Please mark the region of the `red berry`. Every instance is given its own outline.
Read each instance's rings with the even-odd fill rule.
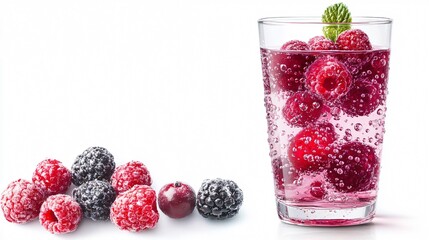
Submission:
[[[112,185],[117,193],[123,192],[130,189],[135,185],[146,185],[151,186],[152,182],[150,174],[148,170],[144,164],[138,161],[132,161],[117,167],[114,172],[111,178]]]
[[[316,181],[312,183],[311,182],[310,189],[310,193],[313,197],[318,198],[320,199],[324,197],[325,193],[325,188],[324,190],[323,185],[320,181]]]
[[[39,220],[42,226],[50,232],[54,234],[59,234],[68,233],[72,232],[76,230],[81,220],[82,214],[81,208],[77,202],[73,200],[70,196],[62,194],[52,195],[53,196],[48,197],[41,207],[39,216]]]
[[[376,170],[379,164],[379,161],[374,149],[371,147],[359,142],[349,142],[339,147],[339,149],[334,149],[330,161],[329,167],[327,173],[327,178],[329,182],[333,184],[336,189],[341,192],[349,192],[362,191],[366,190],[370,187],[374,177],[376,177]]]
[[[311,38],[308,43],[310,50],[337,50],[337,48],[336,44],[332,41],[322,36],[317,36],[312,38]]]
[[[342,32],[339,36],[336,41],[337,47],[338,45],[338,49],[343,50],[369,50],[373,49],[368,36],[366,33],[359,29],[353,29]]]
[[[160,189],[158,196],[158,205],[162,212],[171,218],[175,218],[176,219],[185,217],[191,214],[195,208],[196,200],[196,195],[193,189],[189,185],[179,182],[167,184]]]
[[[377,88],[375,84],[365,80],[357,80],[352,86],[350,90],[341,100],[341,109],[346,113],[351,116],[365,116],[371,113],[376,110],[381,103],[381,97],[380,92]]]
[[[389,62],[390,52],[387,50],[381,50],[375,52],[371,54],[371,57],[368,62],[363,66],[361,71],[360,74],[361,77],[369,79],[376,82],[380,85],[379,88],[384,89],[388,88],[386,87],[387,83],[389,66]]]
[[[332,101],[337,99],[348,91],[350,86],[352,82],[352,76],[344,65],[335,58],[330,56],[319,58],[310,66],[305,74],[307,78],[306,83],[308,88],[312,91],[322,96],[325,100]]]
[[[300,171],[310,170],[315,171],[322,170],[328,162],[328,154],[330,153],[331,145],[335,140],[336,138],[334,127],[332,124],[323,122],[306,128],[300,131],[290,142],[288,150],[288,156],[291,163],[294,168]]]
[[[32,180],[34,184],[40,188],[45,192],[46,196],[52,195],[60,193],[65,193],[71,185],[71,180],[72,176],[70,171],[59,161],[54,159],[48,159],[39,163],[36,168],[33,174]]]
[[[44,196],[43,191],[34,184],[26,180],[19,179],[9,184],[7,188],[2,192],[1,197],[1,207],[3,211],[5,217],[7,221],[14,223],[25,223],[34,219],[39,215],[40,207],[44,200]]]
[[[276,189],[279,190],[284,190],[285,184],[292,184],[299,178],[299,174],[297,172],[294,168],[289,166],[289,164],[285,163],[287,160],[281,158],[277,158],[272,161],[272,169],[274,177],[275,185]]]
[[[322,99],[315,95],[308,92],[296,92],[287,100],[285,105],[282,111],[285,118],[287,122],[293,126],[305,127],[306,126],[317,121],[322,114],[324,105]]]
[[[267,57],[268,75],[274,88],[276,88],[281,91],[290,91],[295,92],[300,90],[304,90],[304,76],[305,72],[308,67],[314,60],[314,56],[304,54],[299,51],[292,52],[288,50],[284,50],[287,52],[275,51],[270,51]]]
[[[281,50],[296,50],[300,51],[309,50],[309,45],[306,43],[302,41],[298,40],[291,40],[282,45]]]
[[[119,194],[113,203],[110,210],[110,220],[121,229],[134,232],[137,232],[142,230],[154,228],[159,219],[156,203],[156,193],[151,187],[144,185],[135,185],[130,189]]]

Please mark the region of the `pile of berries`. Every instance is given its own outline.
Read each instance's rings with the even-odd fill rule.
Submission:
[[[116,167],[113,155],[106,149],[101,147],[90,147],[77,157],[69,171],[60,161],[53,159],[44,160],[38,164],[33,174],[32,182],[21,179],[14,181],[8,185],[1,195],[1,207],[7,221],[14,223],[24,223],[39,218],[39,222],[45,229],[54,234],[70,233],[76,230],[83,217],[96,221],[101,220],[110,220],[121,229],[131,231],[138,231],[154,228],[160,218],[157,207],[157,198],[159,209],[171,218],[182,218],[191,214],[196,206],[203,217],[214,219],[224,219],[232,217],[237,214],[243,200],[242,190],[233,181],[220,179],[206,180],[202,185],[197,197],[192,187],[179,181],[162,186],[157,197],[155,190],[151,188],[152,181],[149,171],[143,163],[136,161],[132,161],[120,166]],[[72,183],[76,187],[71,191],[71,195],[66,195]]]
[[[346,193],[370,190],[376,188],[374,181],[378,176],[379,162],[375,149],[371,146],[359,141],[340,141],[335,128],[328,120],[332,116],[342,113],[350,118],[357,117],[367,117],[374,112],[379,106],[384,104],[387,90],[387,79],[389,55],[389,50],[374,50],[367,34],[359,29],[350,29],[341,33],[335,41],[319,36],[311,38],[308,43],[298,40],[292,40],[283,44],[279,50],[273,50],[261,49],[263,58],[263,66],[269,79],[270,87],[269,93],[277,91],[278,95],[286,98],[284,105],[280,108],[285,124],[298,132],[290,139],[284,155],[273,157],[272,164],[276,188],[283,189],[285,184],[296,183],[302,175],[311,173],[318,174],[323,172],[327,184],[331,185],[336,191]],[[309,187],[309,192],[314,198],[319,199],[324,197],[325,182],[315,181]]]

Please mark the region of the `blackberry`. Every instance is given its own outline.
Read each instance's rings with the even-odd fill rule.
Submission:
[[[211,219],[216,219],[221,220],[233,217],[237,214],[242,204],[243,200],[243,192],[234,181],[217,178],[217,179],[208,180],[208,179],[204,181],[197,195],[197,206],[198,211],[203,217]]]
[[[110,213],[110,208],[116,197],[116,193],[112,186],[108,183],[103,181],[97,180],[93,180],[83,184],[77,188],[74,189],[72,193],[73,197],[79,204],[86,218],[89,218],[95,221],[98,220],[108,220]]]
[[[95,179],[100,180],[104,180],[109,181],[115,169],[115,164],[113,155],[106,149],[102,147],[91,147],[86,149],[82,154],[78,155],[76,159],[71,168],[72,172],[72,181],[74,185],[79,186],[84,183]]]

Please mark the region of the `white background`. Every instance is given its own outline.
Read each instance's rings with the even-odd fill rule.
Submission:
[[[117,229],[112,223],[84,220],[76,232],[56,237],[44,230],[37,221],[22,225],[11,224],[0,216],[0,239],[23,239],[25,235],[38,239],[225,239],[239,238],[292,239],[423,239],[424,219],[428,214],[428,159],[428,76],[428,13],[419,1],[346,1],[353,15],[387,16],[394,19],[388,108],[377,216],[372,224],[346,228],[318,228],[291,226],[280,222],[276,214],[268,150],[262,79],[260,67],[257,18],[271,16],[302,15],[320,15],[332,1],[183,1],[109,1],[13,0],[0,3],[0,190],[5,189],[8,183],[19,178],[30,179],[36,163],[48,157],[60,159],[69,168],[75,157],[89,146],[99,145],[108,148],[114,155],[118,165],[131,160],[140,160],[148,166],[154,181],[153,186],[157,192],[165,183],[181,180],[198,189],[203,179],[219,177],[234,179],[243,190],[245,199],[240,213],[234,218],[223,222],[204,219],[195,212],[184,220],[171,220],[162,214],[156,229],[137,233],[130,233]]]

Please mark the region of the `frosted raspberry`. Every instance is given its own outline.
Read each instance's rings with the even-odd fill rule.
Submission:
[[[72,232],[76,230],[81,220],[81,209],[78,203],[69,196],[64,194],[51,195],[53,196],[48,197],[41,207],[39,216],[39,220],[42,226],[50,232],[54,234],[60,234]]]
[[[19,179],[9,184],[7,188],[2,192],[1,197],[1,207],[3,211],[5,217],[7,221],[15,223],[25,223],[34,219],[38,216],[41,206],[44,200],[44,196],[43,191],[34,184],[26,180]]]
[[[150,174],[148,170],[144,164],[138,161],[132,161],[117,167],[114,172],[111,178],[112,185],[117,193],[123,192],[130,189],[135,185],[146,185],[151,186],[152,182]]]
[[[110,215],[111,221],[121,229],[134,232],[137,232],[142,230],[154,228],[159,218],[156,202],[156,193],[151,187],[144,185],[136,185],[124,192],[120,193],[111,206]]]
[[[60,161],[53,159],[48,159],[43,161],[38,164],[32,178],[33,183],[44,191],[47,196],[60,193],[65,193],[68,189],[71,184],[71,173]]]

